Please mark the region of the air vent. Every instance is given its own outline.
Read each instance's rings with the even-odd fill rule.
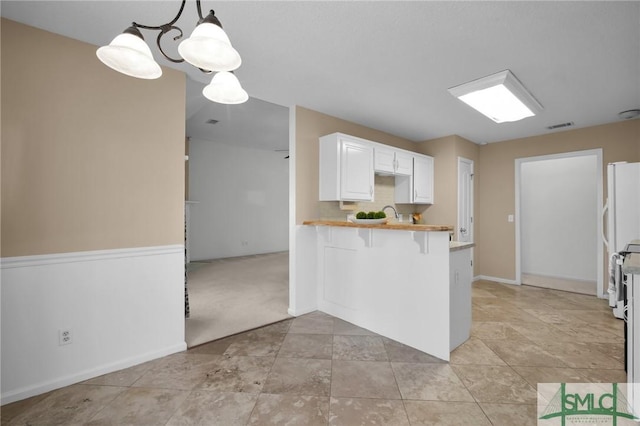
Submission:
[[[206,121],[206,124],[214,125],[219,122],[219,120],[211,119],[210,119]]]
[[[561,128],[570,127],[574,125],[574,122],[568,122],[564,123],[548,126],[547,129],[552,130],[558,129]]]

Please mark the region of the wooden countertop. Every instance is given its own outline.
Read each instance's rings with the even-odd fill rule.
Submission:
[[[303,222],[303,225],[320,226],[350,227],[355,228],[367,228],[380,229],[399,230],[422,231],[444,231],[449,232],[453,231],[453,226],[447,225],[432,225],[420,224],[398,223],[376,224],[360,224],[344,221],[320,220],[309,220]]]

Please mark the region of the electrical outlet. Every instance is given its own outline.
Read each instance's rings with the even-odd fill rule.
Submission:
[[[61,329],[63,330],[59,330],[59,346],[71,344],[73,341],[72,330],[70,329]]]
[[[243,246],[248,246],[248,241],[242,241],[241,244]]]

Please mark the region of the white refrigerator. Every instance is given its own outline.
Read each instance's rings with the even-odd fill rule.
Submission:
[[[628,244],[635,240],[640,240],[640,163],[614,163],[608,165],[607,171],[608,185],[608,199],[602,214],[607,217],[604,241],[607,246],[610,260],[610,273],[611,277],[609,288],[610,295],[609,304],[613,309],[614,316],[625,319],[625,356],[627,375],[628,388],[627,397],[637,415],[640,410],[640,343],[640,293],[640,275],[625,275],[622,266],[627,251],[634,251]]]
[[[607,200],[602,214],[606,216],[606,232],[603,238],[608,250],[608,255],[610,263],[609,304],[613,308],[615,317],[623,318],[624,303],[622,300],[620,283],[621,277],[614,278],[615,274],[620,274],[622,258],[616,255],[624,250],[627,244],[634,240],[640,239],[640,163],[631,163],[622,162],[609,164],[607,168]]]

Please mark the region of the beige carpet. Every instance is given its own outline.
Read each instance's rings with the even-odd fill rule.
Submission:
[[[290,317],[287,312],[288,306],[288,251],[268,254],[214,260],[206,262],[194,262],[187,267],[190,309],[190,318],[186,320],[186,341],[189,348],[194,346],[285,319]]]

